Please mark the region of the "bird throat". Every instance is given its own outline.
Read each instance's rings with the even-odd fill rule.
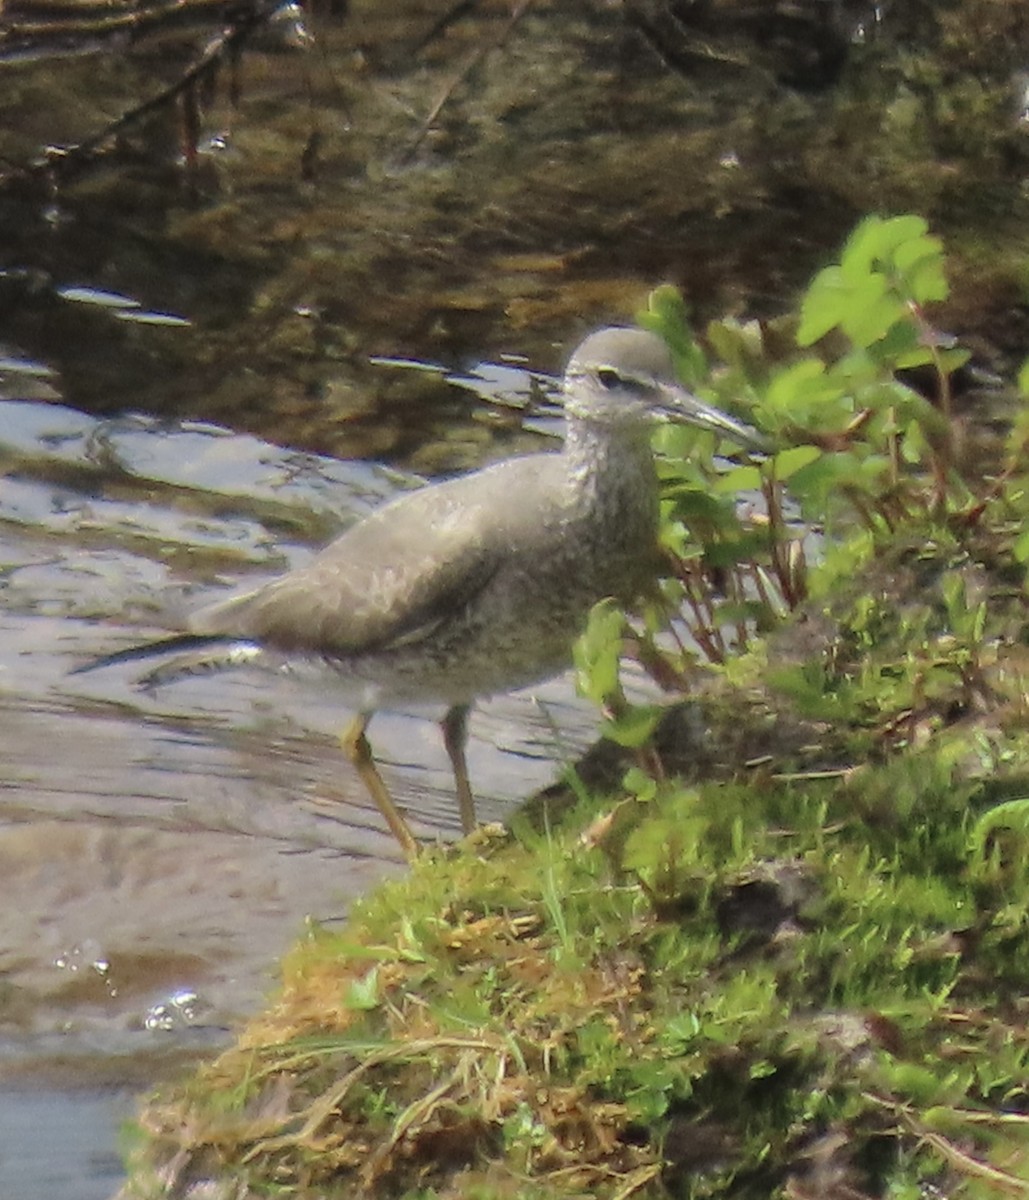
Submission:
[[[584,530],[580,536],[597,540],[597,553],[609,561],[615,574],[635,576],[637,566],[644,572],[655,559],[658,521],[658,483],[648,423],[612,428],[609,424],[580,419],[569,424],[563,452],[567,461],[567,477],[572,507]]]

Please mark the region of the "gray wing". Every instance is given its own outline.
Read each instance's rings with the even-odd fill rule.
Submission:
[[[442,623],[472,602],[512,557],[525,548],[561,487],[554,455],[543,454],[512,460],[464,477],[408,493],[377,510],[329,544],[312,562],[259,588],[198,611],[189,625],[195,632],[248,637],[284,651],[352,655],[421,641]]]

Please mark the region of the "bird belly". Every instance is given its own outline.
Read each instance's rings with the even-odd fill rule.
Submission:
[[[431,702],[453,704],[471,703],[477,698],[535,685],[564,671],[571,663],[574,642],[585,628],[592,605],[609,595],[625,603],[634,597],[647,575],[637,547],[623,559],[605,554],[598,564],[577,554],[574,562],[553,561],[545,572],[535,560],[530,570],[511,569],[501,574],[475,602],[435,627],[426,639],[338,659],[338,668],[360,684],[367,708]]]
[[[534,622],[519,622],[518,626],[499,624],[481,632],[465,627],[463,637],[434,637],[432,643],[328,661],[348,679],[348,685],[365,709],[411,704],[444,703],[448,705],[472,703],[474,699],[533,685],[560,673],[571,663],[571,649],[579,628],[572,628],[558,636]]]

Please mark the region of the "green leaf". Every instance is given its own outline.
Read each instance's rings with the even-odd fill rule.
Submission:
[[[927,255],[904,274],[903,278],[908,292],[913,300],[920,305],[945,300],[950,292],[944,272],[942,255]]]
[[[705,544],[703,557],[708,566],[713,568],[732,567],[760,556],[767,545],[768,535],[766,529],[758,527],[731,537],[725,536]]]
[[[376,964],[360,979],[352,980],[346,994],[345,1001],[346,1008],[358,1011],[371,1011],[380,1006],[378,965]]]
[[[975,607],[972,625],[970,632],[970,638],[973,644],[981,644],[984,635],[988,613],[988,606],[984,600]]]
[[[573,659],[577,672],[577,685],[581,695],[601,706],[612,697],[620,694],[619,667],[625,621],[624,615],[613,600],[608,599],[600,602],[591,610],[586,629],[573,647]]]
[[[843,428],[851,419],[853,408],[851,383],[845,374],[838,372],[835,366],[827,371],[820,359],[806,358],[776,371],[762,400],[763,417],[768,425],[788,423],[807,429],[831,430]]]
[[[929,447],[921,426],[917,421],[909,421],[905,427],[901,443],[901,456],[906,463],[913,465],[924,463]]]
[[[637,748],[646,744],[652,736],[661,718],[663,710],[660,706],[633,705],[615,718],[604,721],[601,730],[603,736],[626,748]]]
[[[848,239],[841,256],[841,267],[845,277],[856,282],[876,265],[890,262],[900,247],[905,243],[922,239],[928,231],[927,222],[921,216],[910,214],[885,219],[873,213],[860,222]]]
[[[789,448],[775,455],[773,459],[769,460],[768,467],[774,477],[780,480],[787,480],[799,470],[819,459],[824,453],[818,446],[810,445],[801,445]]]
[[[895,267],[902,272],[906,273],[926,261],[942,262],[943,254],[942,242],[936,237],[925,232],[904,242],[897,247],[892,257]]]
[[[760,362],[764,351],[762,329],[757,321],[740,322],[730,317],[708,323],[706,331],[707,340],[725,364],[743,368],[752,363]]]
[[[717,495],[747,491],[757,491],[761,488],[762,470],[757,465],[744,465],[734,467],[718,477],[712,482],[711,491]]]
[[[736,624],[742,622],[761,622],[767,619],[769,612],[769,607],[761,600],[744,600],[737,602],[731,602],[727,601],[719,603],[715,611],[715,619],[718,624],[723,625]]]
[[[869,214],[859,222],[848,237],[841,252],[840,267],[842,277],[852,284],[859,283],[862,278],[868,274],[876,260],[880,257],[885,243],[882,232],[885,221],[877,214]]]
[[[702,492],[692,487],[667,489],[666,498],[672,501],[671,509],[665,512],[666,518],[673,518],[685,523],[692,530],[702,529],[707,531],[720,530],[724,532],[739,530],[739,521],[734,510],[735,489],[726,496],[715,495],[716,482]]]
[[[929,347],[917,346],[912,350],[892,356],[894,369],[901,370],[927,365],[934,362],[933,352]],[[905,328],[898,325],[894,329]]]
[[[850,489],[861,492],[874,489],[875,479],[869,479],[866,474],[865,460],[852,450],[834,453],[826,453],[792,474],[789,487],[790,495],[801,505],[802,513],[806,518],[822,520],[834,510],[834,501],[844,499],[844,489]],[[885,460],[877,458],[875,462],[880,471],[885,464]]]
[[[764,399],[765,403],[775,411],[789,414],[792,401],[799,395],[806,397],[821,390],[826,374],[825,364],[819,359],[809,357],[792,364],[777,372],[771,381]]]
[[[883,275],[874,274],[867,277],[860,287],[856,288],[848,311],[841,320],[841,328],[858,347],[867,347],[884,338],[897,323],[906,316],[905,305],[887,288],[887,281]]]
[[[625,791],[639,800],[650,801],[654,799],[657,793],[657,782],[637,765],[628,769],[623,777],[622,786]]]
[[[672,285],[664,284],[653,290],[649,295],[647,309],[637,314],[637,323],[643,328],[658,334],[666,341],[672,353],[679,376],[687,385],[694,387],[705,378],[708,372],[706,357],[691,329],[687,307],[680,291]]]
[[[905,1062],[888,1058],[879,1064],[879,1068],[889,1089],[902,1097],[920,1105],[928,1105],[939,1099],[942,1090],[941,1082],[930,1069],[920,1064]]]
[[[968,607],[965,578],[957,572],[944,576],[941,582],[941,589],[950,627],[953,632],[958,632],[962,623],[962,618],[968,613]]]
[[[909,365],[918,365],[923,362],[933,361],[930,349],[923,342],[921,332],[913,317],[905,311],[904,318],[894,324],[888,332],[875,344],[874,353],[864,350],[860,352],[868,360],[868,369],[880,374],[884,368],[891,371],[896,369],[900,364],[900,360],[904,355],[919,356]]]
[[[1020,798],[998,804],[981,816],[972,829],[969,841],[972,852],[976,854],[982,854],[990,835],[999,829],[1013,829],[1029,838],[1029,798]]]
[[[971,358],[971,351],[961,347],[951,347],[938,351],[938,359],[943,370],[949,374],[963,366]]]
[[[689,324],[688,310],[680,290],[672,284],[663,284],[652,290],[648,297],[646,311],[640,315],[650,323],[656,323],[662,327],[666,326],[679,329],[688,328]]]
[[[849,307],[850,287],[838,266],[831,266],[820,272],[807,290],[801,304],[801,320],[795,336],[798,347],[807,348],[837,326]]]
[[[1023,396],[1029,397],[1029,357],[1023,363],[1018,373],[1017,380],[1018,389]]]

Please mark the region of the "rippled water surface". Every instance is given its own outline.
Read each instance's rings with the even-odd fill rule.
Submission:
[[[209,426],[184,426],[141,417],[93,418],[51,402],[0,403],[0,450],[6,469],[0,484],[0,757],[0,869],[9,901],[0,911],[3,999],[0,1083],[143,1085],[178,1052],[214,1046],[266,994],[274,961],[309,918],[338,921],[352,897],[399,863],[398,853],[334,739],[348,713],[331,674],[296,680],[269,673],[230,673],[194,678],[151,692],[141,691],[130,666],[71,676],[87,658],[155,634],[178,611],[301,562],[321,540],[397,490],[401,477],[380,467],[293,452]],[[501,817],[511,802],[554,776],[554,759],[571,757],[588,739],[593,719],[564,680],[528,694],[489,701],[473,718],[470,763],[484,820]],[[81,1089],[69,1094],[9,1091],[0,1103],[0,1181],[18,1179],[19,1197],[83,1197],[72,1181],[63,1192],[51,1176],[63,1170],[108,1179],[116,1103]],[[371,727],[386,777],[423,838],[454,837],[458,831],[450,771],[432,714],[381,714]],[[17,1133],[32,1108],[71,1125],[61,1161],[25,1191],[32,1149]],[[69,1165],[82,1145],[86,1156],[74,1170]]]
[[[130,129],[119,151],[58,191],[0,188],[0,881],[0,1199],[87,1200],[114,1190],[118,1128],[133,1094],[223,1042],[272,987],[275,961],[310,919],[333,922],[383,873],[403,869],[397,848],[336,744],[348,713],[336,680],[247,673],[213,675],[143,692],[131,667],[71,675],[87,659],[171,629],[189,608],[287,569],[414,478],[394,468],[437,474],[536,443],[500,405],[487,411],[480,398],[528,388],[525,373],[505,365],[465,372],[490,347],[475,342],[475,308],[439,255],[451,234],[411,232],[433,217],[434,163],[398,164],[399,141],[412,135],[409,86],[397,75],[354,81],[356,57],[411,33],[367,19],[321,24],[318,52],[307,57],[255,50],[246,55],[239,108],[219,89],[205,115],[200,161],[192,172],[176,161],[174,120],[167,144]],[[41,144],[74,142],[174,77],[192,51],[172,46],[167,55],[99,56],[58,66],[6,65],[2,161],[30,160]],[[482,819],[496,819],[589,741],[594,719],[564,679],[526,695],[491,700],[472,716],[469,762]],[[457,835],[452,777],[432,714],[381,713],[369,730],[386,779],[421,838]],[[315,186],[298,171],[299,153],[317,123],[327,141]],[[490,306],[504,303],[489,253],[469,258]],[[459,372],[449,385],[434,363],[378,361],[425,355]],[[457,313],[468,352],[455,352],[454,325],[441,311]]]
[[[131,1115],[136,1101],[132,1092],[90,1090],[80,1094],[49,1089],[0,1093],[0,1178],[3,1182],[3,1195],[20,1200],[48,1200],[52,1197],[67,1197],[71,1200],[104,1200],[113,1195],[122,1179],[122,1163],[112,1139],[112,1129]]]

